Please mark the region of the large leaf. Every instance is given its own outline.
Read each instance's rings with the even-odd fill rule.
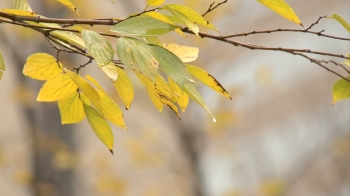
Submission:
[[[79,15],[80,15],[80,12],[79,11],[70,0],[56,0],[59,2],[70,9],[74,11]]]
[[[83,102],[80,100],[78,92],[75,92],[63,99],[58,100],[58,105],[61,117],[61,123],[64,124],[72,124],[77,123],[81,121],[85,118],[85,115],[83,106]]]
[[[188,70],[194,77],[198,79],[206,85],[217,92],[230,99],[232,99],[231,97],[221,84],[217,81],[214,77],[204,70],[198,67],[190,65],[186,65],[186,66]]]
[[[27,11],[32,12],[32,10],[27,1],[28,0],[14,0],[13,2],[13,6],[15,9]]]
[[[114,137],[112,131],[109,125],[105,119],[100,115],[98,111],[97,111],[93,108],[89,106],[84,103],[84,110],[88,121],[93,130],[98,137],[102,142],[102,143],[106,145],[107,147],[111,152],[113,155],[113,151]]]
[[[117,53],[119,58],[122,62],[124,64],[132,69],[140,72],[153,81],[155,81],[155,78],[157,74],[158,70],[159,63],[155,57],[151,47],[145,43],[139,40],[132,38],[123,37],[118,39],[117,46]]]
[[[91,55],[96,61],[99,66],[101,66],[105,65],[109,63],[113,60],[114,55],[112,47],[110,44],[104,37],[97,33],[93,31],[87,30],[83,30],[82,33],[82,38]]]
[[[346,22],[342,17],[337,14],[332,14],[332,16],[328,16],[328,18],[332,18],[336,20],[349,32],[350,32],[350,27],[349,23]]]
[[[159,64],[162,69],[168,76],[172,78],[177,85],[181,88],[183,88],[184,84],[190,81],[192,77],[179,57],[162,47],[158,46],[152,46],[152,48],[156,57],[160,64]]]
[[[67,74],[74,82],[79,88],[81,90],[82,90],[88,99],[94,104],[98,111],[102,111],[102,109],[100,97],[97,92],[84,78],[77,74],[71,71],[67,70],[65,70]]]
[[[147,5],[150,6],[158,6],[164,3],[165,0],[147,0]]]
[[[256,0],[261,3],[273,11],[284,17],[289,20],[298,24],[302,26],[302,24],[298,17],[295,13],[293,9],[283,0]]]
[[[41,88],[37,98],[37,101],[48,102],[56,101],[62,99],[75,92],[78,88],[78,87],[70,77],[66,74],[60,74],[60,75],[53,79],[46,81],[46,83]]]
[[[164,47],[173,53],[181,59],[184,63],[189,62],[195,61],[197,59],[198,55],[199,49],[195,47],[181,46],[178,45],[173,43],[169,43],[171,44],[164,44]]]
[[[202,107],[203,107],[212,118],[215,123],[216,121],[215,117],[211,114],[211,113],[205,102],[198,91],[197,91],[193,85],[189,84],[185,84],[184,92],[187,94]]]
[[[126,124],[125,126],[123,114],[121,110],[117,104],[112,100],[104,90],[102,87],[92,76],[88,75],[85,77],[90,81],[99,89],[98,92],[99,95],[101,100],[102,110],[103,116],[111,122],[116,125],[121,127],[125,129],[127,129]]]
[[[181,89],[170,77],[168,77],[168,81],[170,86],[176,94],[175,99],[177,103],[182,110],[182,112],[185,112],[186,107],[187,108],[189,101],[189,96],[183,91]]]
[[[61,73],[62,73],[62,65],[61,63],[56,61],[56,59],[52,56],[48,54],[44,53],[35,53],[27,58],[26,64],[24,66],[23,70],[23,74],[34,79],[41,80],[47,80],[52,79],[56,77]]]
[[[350,97],[350,82],[345,80],[345,79],[340,78],[333,86],[332,92],[333,94],[333,104],[337,102],[338,101],[345,99],[349,99]],[[350,76],[346,78],[350,80]]]
[[[125,106],[126,109],[129,109],[133,100],[134,96],[134,90],[131,82],[129,78],[125,72],[121,68],[117,68],[118,72],[118,77],[114,84],[114,88],[115,88],[119,96],[123,102]]]
[[[160,35],[165,34],[175,29],[180,28],[179,27],[148,16],[137,16],[118,23],[109,31],[122,34],[130,36],[156,36]]]

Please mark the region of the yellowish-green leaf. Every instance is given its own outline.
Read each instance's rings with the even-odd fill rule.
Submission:
[[[183,91],[181,89],[170,77],[168,77],[168,81],[170,86],[177,95],[178,96],[175,96],[176,101],[179,106],[182,110],[182,112],[185,112],[185,110],[187,107],[189,102],[189,98],[187,94]]]
[[[1,70],[5,71],[5,64],[3,56],[0,50],[0,70]]]
[[[2,79],[3,73],[4,72],[0,71],[0,81]]]
[[[104,66],[100,67],[102,71],[106,74],[107,77],[111,79],[113,83],[117,80],[118,76],[118,70],[116,66],[115,66],[113,62],[110,63]]]
[[[117,67],[118,73],[118,77],[114,84],[114,88],[115,88],[119,96],[123,102],[125,106],[126,109],[129,109],[133,100],[134,96],[134,90],[131,81],[123,69]]]
[[[194,86],[188,83],[186,85],[185,83],[185,87],[184,90],[186,94],[187,94],[202,107],[203,107],[212,118],[215,123],[216,121],[215,117],[211,114],[211,113],[205,102],[198,91],[196,89]]]
[[[19,16],[29,16],[33,17],[38,16],[38,14],[34,12],[30,11],[15,9],[11,9],[3,8],[5,9],[1,9],[0,12],[3,12],[9,14],[13,14]]]
[[[83,102],[80,100],[78,92],[75,92],[63,99],[58,100],[58,105],[61,116],[61,123],[64,124],[72,124],[77,123],[81,121],[85,118],[85,115],[83,106]]]
[[[165,34],[174,30],[175,29],[179,28],[179,26],[173,25],[154,18],[149,16],[143,15],[141,16],[137,16],[121,22],[115,25],[110,31],[113,32],[130,36],[156,36],[160,35]]]
[[[70,0],[56,0],[59,2],[70,9],[74,11],[79,15],[80,15],[80,12],[79,11]]]
[[[173,25],[176,25],[175,22],[170,19],[168,15],[165,15],[161,13],[153,11],[149,12],[147,12],[142,15],[144,15],[149,16],[162,21]],[[178,28],[174,30],[176,32],[181,35],[181,36],[186,37],[186,34],[182,32],[180,28]]]
[[[289,20],[302,26],[303,26],[300,20],[291,7],[283,0],[256,0],[261,3],[273,11],[284,17]]]
[[[221,84],[217,81],[214,77],[204,70],[198,67],[191,65],[186,65],[186,66],[188,70],[194,77],[198,79],[206,85],[217,92],[226,97],[230,99],[232,99],[231,97]]]
[[[198,36],[199,28],[196,24],[196,23],[187,18],[183,13],[179,12],[178,12],[174,10],[170,7],[168,7],[166,6],[168,5],[164,6],[175,18],[183,23],[192,31]]]
[[[350,66],[350,54],[349,52],[346,57],[349,58],[349,59],[346,59],[344,63],[345,64],[349,66]]]
[[[345,80],[346,79],[340,78],[333,86],[332,92],[333,94],[333,104],[334,104],[338,101],[350,98],[350,82]],[[346,78],[350,80],[350,76]]]
[[[67,74],[74,82],[79,88],[79,89],[83,91],[86,96],[94,105],[97,109],[98,111],[102,111],[102,109],[100,97],[97,92],[84,78],[77,74],[71,71],[67,70],[65,70]]]
[[[196,60],[198,56],[199,49],[195,47],[181,46],[178,45],[173,43],[169,43],[171,44],[163,44],[165,48],[172,52],[173,53],[181,59],[184,63],[189,62],[191,62]]]
[[[60,74],[60,75],[53,79],[46,81],[45,83],[40,90],[39,95],[38,93],[37,101],[48,102],[56,101],[62,99],[63,99],[68,96],[75,92],[78,88],[78,87],[70,77],[66,74]]]
[[[99,66],[102,66],[107,64],[111,62],[114,56],[113,50],[111,45],[110,44],[104,37],[97,33],[93,31],[87,30],[83,30],[82,33],[82,38],[91,55],[96,61]]]
[[[148,44],[159,45],[157,46],[162,46],[162,44],[158,37],[154,36],[146,36],[148,37],[143,37],[144,41]]]
[[[140,72],[153,81],[154,81],[158,71],[159,62],[157,60],[154,56],[152,49],[152,47],[141,41],[134,38],[122,37],[117,40],[117,52],[118,56],[122,63],[134,70]]]
[[[332,18],[336,20],[350,33],[350,27],[349,23],[346,22],[342,17],[337,14],[333,14],[332,16],[328,16],[328,18]]]
[[[87,96],[81,91],[79,93],[80,100],[85,104],[91,106],[91,102]]]
[[[14,0],[13,5],[13,6],[15,9],[27,11],[32,12],[32,10],[27,1],[28,0]]]
[[[166,9],[176,17],[180,19],[192,30],[191,28],[192,24],[198,24],[210,29],[214,30],[218,32],[218,29],[217,29],[210,23],[203,18],[201,14],[200,14],[188,7],[182,5],[174,4],[168,4],[163,7]],[[191,25],[189,26],[187,25],[188,21],[191,21]]]
[[[165,0],[147,0],[147,5],[150,6],[158,6],[164,3]]]
[[[102,143],[106,145],[107,147],[111,152],[113,155],[113,151],[114,137],[112,131],[109,125],[105,119],[100,115],[98,111],[97,111],[93,108],[85,104],[83,104],[84,106],[84,110],[88,121],[93,130],[97,136],[102,142]]]
[[[61,63],[56,61],[56,59],[52,56],[48,54],[44,53],[35,53],[27,58],[26,64],[24,66],[23,70],[23,74],[31,78],[39,80],[47,80],[52,79],[56,77],[61,73],[62,73],[62,65]]]

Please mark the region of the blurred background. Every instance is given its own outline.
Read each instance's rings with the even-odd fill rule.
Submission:
[[[5,57],[6,67],[0,87],[0,195],[23,196],[71,196],[75,195],[128,196],[294,196],[350,196],[350,100],[345,100],[332,105],[331,85],[339,78],[320,67],[302,58],[279,52],[255,51],[189,35],[188,40],[173,33],[160,38],[165,43],[176,43],[200,48],[198,60],[192,63],[205,69],[220,81],[234,99],[229,100],[200,84],[199,89],[218,122],[214,123],[204,110],[192,101],[186,112],[181,114],[181,121],[166,107],[161,114],[156,110],[140,82],[131,73],[136,97],[130,110],[123,112],[128,131],[113,126],[115,141],[113,157],[95,135],[86,120],[76,125],[61,125],[57,103],[36,103],[36,97],[43,82],[24,77],[21,72],[27,57],[36,52],[56,54],[41,34],[25,28],[0,24],[0,49]],[[213,23],[220,30],[222,35],[259,30],[282,28],[302,28],[274,13],[255,1],[230,0],[224,5],[207,15],[206,19]],[[52,0],[28,0],[33,10],[47,17],[80,18],[121,18],[144,9],[146,2],[138,0],[116,0],[114,4],[107,0],[72,1],[81,12],[81,17]],[[345,55],[350,49],[350,42],[329,39],[301,33],[275,33],[264,35],[256,35],[234,39],[239,41],[261,45],[306,48]],[[350,22],[349,0],[288,0],[306,28],[321,16],[337,13]],[[312,29],[337,36],[349,37],[349,33],[334,20],[324,19]],[[94,63],[81,71],[81,75],[90,74],[97,78],[121,107],[121,102],[108,79],[96,67]],[[180,3],[192,8],[200,13],[204,13],[212,2],[211,0],[169,0],[165,3]],[[86,59],[73,55],[61,54],[60,59],[64,66],[70,67],[85,63]],[[12,8],[12,0],[1,0],[0,8]],[[329,64],[330,68],[342,72],[339,68]],[[97,28],[100,32],[108,28]],[[115,45],[116,40],[109,40]]]

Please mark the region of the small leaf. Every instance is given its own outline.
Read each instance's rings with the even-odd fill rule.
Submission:
[[[340,78],[333,86],[332,92],[333,94],[333,102],[331,103],[335,104],[336,102],[341,100],[350,98],[350,82],[345,80],[346,79]],[[350,80],[350,76],[346,78]]]
[[[147,5],[150,6],[158,6],[164,3],[165,0],[147,0]]]
[[[177,95],[178,96],[175,96],[176,101],[179,106],[182,110],[182,112],[185,112],[186,107],[187,108],[189,101],[189,96],[184,92],[181,89],[170,77],[168,77],[168,81],[170,86]]]
[[[77,123],[81,121],[85,118],[85,115],[83,106],[83,102],[80,100],[78,92],[75,92],[63,99],[58,100],[58,105],[61,116],[61,123],[64,124],[72,124]]]
[[[83,30],[82,33],[82,38],[91,55],[96,61],[99,66],[102,66],[107,64],[111,62],[114,56],[113,50],[111,45],[110,44],[104,37],[97,33],[93,31],[87,30]]]
[[[345,64],[349,66],[350,66],[350,59],[346,59],[344,63]],[[346,57],[349,58],[350,58],[350,52],[349,52]]]
[[[13,6],[15,9],[27,11],[32,12],[32,10],[27,1],[28,0],[14,0],[13,5]]]
[[[103,72],[105,73],[108,78],[112,80],[113,83],[117,80],[118,76],[118,70],[116,66],[115,66],[113,62],[112,62],[108,64],[101,67],[100,67]]]
[[[3,56],[0,50],[0,70],[1,70],[5,71],[5,64]]]
[[[188,70],[194,77],[198,79],[206,85],[217,92],[230,99],[232,99],[231,97],[221,84],[217,81],[214,77],[204,70],[198,67],[190,65],[186,65],[186,66]]]
[[[104,144],[105,144],[110,151],[113,152],[114,137],[111,129],[109,125],[105,119],[100,115],[98,111],[97,111],[93,108],[85,104],[83,104],[85,113],[88,121],[93,130],[97,136],[102,142]]]
[[[168,44],[162,44],[165,46],[163,47],[167,49],[170,51],[180,58],[184,63],[189,62],[195,61],[197,59],[199,50],[198,48],[185,46],[180,46],[176,44],[172,43]]]
[[[71,71],[67,70],[65,70],[67,74],[74,82],[79,88],[81,90],[82,90],[88,99],[94,104],[98,111],[102,111],[102,109],[100,97],[97,92],[84,78],[77,74]]]
[[[72,4],[70,0],[56,0],[59,2],[70,9],[74,11],[79,15],[80,15],[80,13],[78,9]]]
[[[187,94],[202,107],[203,107],[212,118],[215,123],[216,121],[216,120],[214,116],[212,115],[205,102],[198,91],[192,86],[194,85],[189,84],[185,84],[185,86],[184,90],[186,94]]]
[[[336,20],[350,33],[350,27],[349,23],[346,22],[342,17],[337,14],[333,14],[332,16],[328,16],[328,18],[332,18]]]
[[[187,70],[185,65],[183,63],[180,58],[166,49],[162,47],[158,46],[152,46],[153,51],[156,56],[156,58],[159,62],[160,64],[159,65],[168,76],[172,78],[175,83],[181,88],[183,88],[184,84],[188,82],[192,78],[190,74]]]
[[[153,81],[154,81],[157,74],[158,70],[159,63],[155,57],[153,52],[152,47],[141,41],[134,38],[120,37],[117,42],[117,53],[119,58],[122,62],[124,64],[132,69],[140,72]]]
[[[60,75],[53,79],[46,81],[46,83],[41,88],[37,98],[37,101],[48,102],[56,101],[62,99],[75,92],[78,88],[78,87],[70,77],[66,74],[60,74]]]
[[[293,9],[283,0],[256,0],[261,3],[273,11],[284,17],[289,20],[302,26],[303,26],[297,15],[295,13]]]
[[[165,34],[176,29],[180,27],[155,19],[155,18],[143,15],[144,16],[139,16],[128,19],[117,24],[109,31],[113,32],[118,33],[130,36],[156,36],[160,35]]]
[[[126,108],[126,109],[130,109],[130,107],[134,97],[134,90],[131,82],[129,78],[126,73],[122,69],[117,67],[118,73],[118,77],[114,84],[114,88],[115,88],[119,96],[123,102]]]
[[[26,64],[24,66],[23,70],[23,74],[31,78],[39,80],[47,80],[52,79],[56,77],[61,73],[62,73],[62,65],[61,63],[56,61],[56,59],[52,56],[48,54],[44,53],[35,53],[27,58]]]

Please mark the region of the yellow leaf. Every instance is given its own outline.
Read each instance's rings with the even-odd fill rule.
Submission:
[[[58,105],[61,116],[61,123],[64,124],[70,124],[77,123],[81,121],[85,118],[85,115],[83,106],[83,102],[80,100],[78,92],[75,92],[63,99],[58,100]]]
[[[13,14],[19,16],[30,16],[34,17],[39,15],[38,14],[34,12],[30,11],[21,10],[17,9],[11,9],[3,8],[5,9],[1,9],[0,12],[3,12],[9,14]]]
[[[0,50],[0,81],[2,79],[3,73],[2,71],[5,71],[5,64],[2,53],[1,52]]]
[[[190,65],[186,65],[186,66],[188,70],[191,74],[202,82],[209,87],[214,90],[226,97],[232,99],[231,97],[221,84],[212,76],[209,73],[202,69],[198,67]]]
[[[101,100],[102,110],[104,117],[114,124],[121,127],[125,129],[127,129],[126,124],[125,126],[123,114],[121,110],[118,106],[108,95],[100,85],[94,78],[89,75],[87,75],[86,78],[90,81],[99,89],[98,92],[99,95]]]
[[[60,74],[60,75],[53,79],[46,81],[46,83],[41,88],[37,98],[37,101],[49,102],[56,101],[62,99],[75,92],[76,91],[78,87],[70,77],[66,74]]]
[[[189,101],[189,96],[184,92],[181,89],[170,77],[168,77],[168,81],[170,86],[177,95],[178,96],[175,96],[176,101],[179,106],[182,110],[182,112],[185,112],[186,107],[187,108]]]
[[[328,18],[332,18],[336,20],[350,33],[350,27],[349,23],[346,22],[342,17],[337,14],[332,14],[332,16],[328,16]]]
[[[113,151],[114,137],[112,131],[109,125],[105,119],[100,115],[98,111],[97,111],[93,108],[85,104],[83,104],[84,106],[84,110],[88,121],[93,130],[97,136],[107,147],[111,152],[113,155]]]
[[[82,92],[81,91],[79,92],[80,100],[85,104],[91,106],[91,102],[87,96]]]
[[[87,98],[94,104],[98,111],[102,111],[101,102],[100,98],[97,92],[84,78],[77,74],[71,71],[67,70],[65,70],[67,74],[75,83],[79,88],[79,89],[83,91]]]
[[[196,47],[180,46],[176,44],[172,43],[168,44],[163,44],[164,47],[173,53],[177,56],[185,63],[194,61],[197,59],[199,50]]]
[[[165,0],[147,0],[147,5],[150,6],[158,6],[164,3]]]
[[[31,78],[39,80],[47,80],[52,79],[56,77],[61,73],[62,73],[62,65],[61,63],[56,61],[56,59],[52,56],[48,54],[44,53],[35,53],[27,58],[26,64],[24,66],[23,70],[23,74]]]
[[[64,5],[70,9],[74,11],[79,15],[80,15],[80,13],[78,9],[72,4],[70,0],[56,0],[59,2]]]
[[[32,12],[32,10],[27,1],[28,0],[14,0],[13,5],[14,8],[17,9],[27,11]]]
[[[134,90],[131,82],[129,78],[123,69],[117,67],[118,73],[118,77],[114,84],[114,88],[115,88],[119,96],[123,102],[125,106],[126,109],[129,109],[134,98]]]
[[[111,79],[113,83],[117,80],[118,76],[118,70],[116,66],[115,66],[113,62],[110,63],[101,67],[101,70],[105,73],[107,77]]]
[[[286,18],[291,21],[300,25],[303,26],[297,15],[295,13],[293,9],[283,0],[256,0],[261,3],[273,11]]]
[[[161,13],[153,11],[149,12],[147,12],[142,15],[146,15],[162,21],[173,25],[177,25],[165,15]],[[176,29],[175,28],[175,32],[176,32],[182,36],[185,37],[187,37],[185,33],[182,32],[180,28]]]

